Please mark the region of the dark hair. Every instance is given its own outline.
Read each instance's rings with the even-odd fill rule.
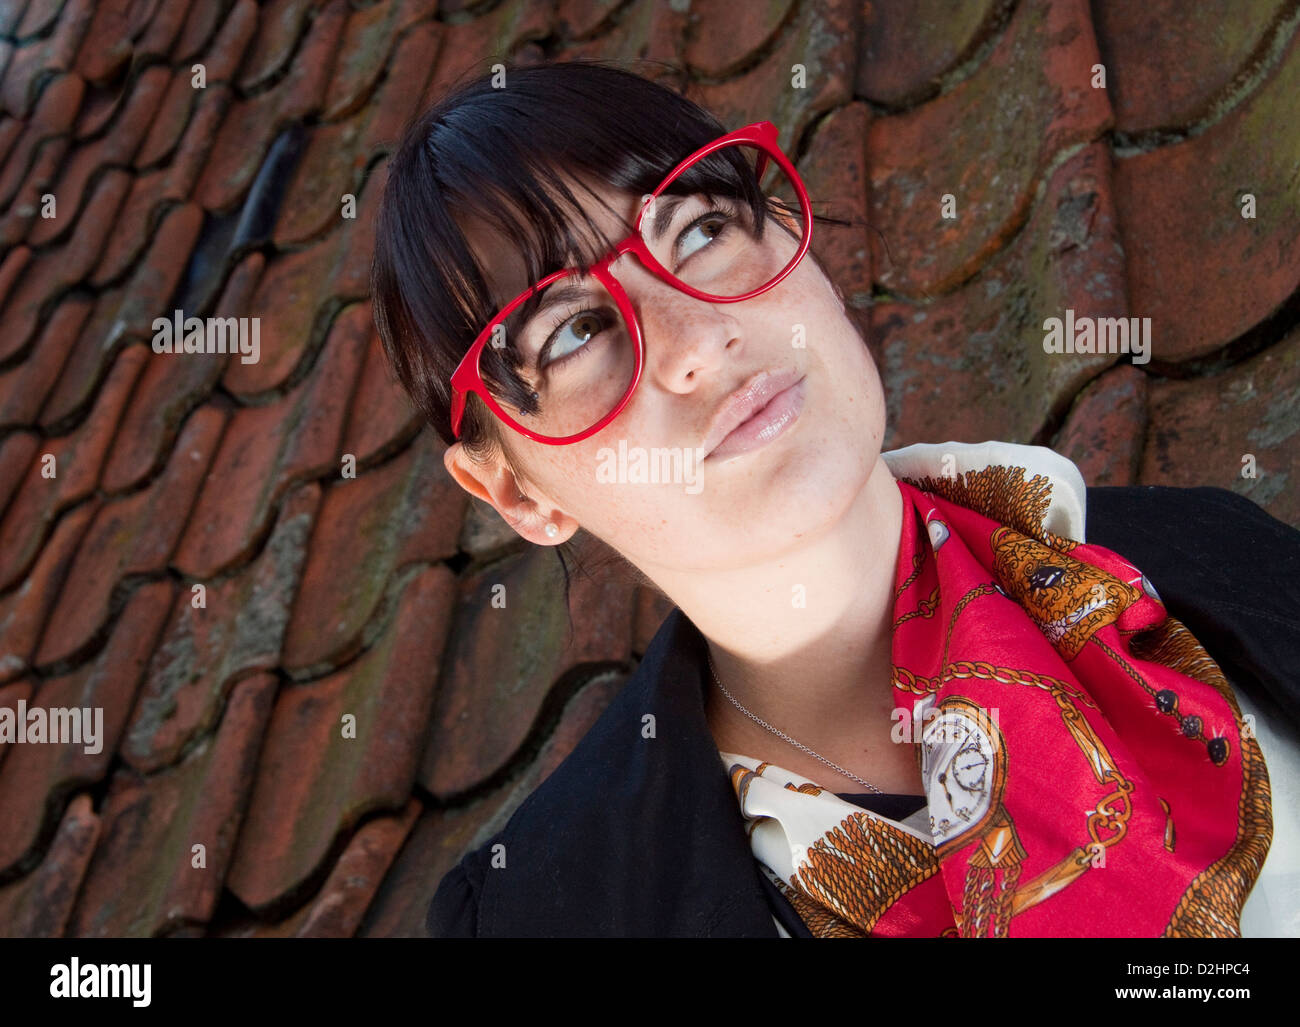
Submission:
[[[639,196],[651,192],[683,157],[728,131],[712,115],[688,99],[651,80],[594,58],[537,65],[504,64],[505,88],[495,88],[492,73],[461,84],[408,123],[392,155],[378,215],[371,278],[373,316],[389,363],[415,405],[448,445],[456,441],[450,430],[450,376],[482,328],[511,297],[494,295],[453,213],[484,221],[517,242],[531,282],[566,266],[589,267],[613,245],[570,192],[562,176],[593,181]],[[504,429],[476,395],[468,396],[460,440],[473,460],[499,457],[521,478],[509,457]],[[519,383],[512,349],[489,347],[480,366],[485,378],[506,390]],[[558,545],[567,605],[570,572]],[[814,220],[843,225],[841,219],[814,214]],[[630,568],[636,581],[654,587],[636,568]]]

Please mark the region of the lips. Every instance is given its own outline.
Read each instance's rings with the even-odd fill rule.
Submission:
[[[800,380],[802,375],[797,370],[763,370],[756,373],[737,390],[725,399],[715,415],[701,447],[707,455],[712,453],[731,432],[755,415],[777,395]]]

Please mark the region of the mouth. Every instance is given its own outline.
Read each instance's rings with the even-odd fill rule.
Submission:
[[[775,372],[761,371],[724,401],[716,415],[703,445],[706,460],[732,456],[759,448],[783,434],[797,419],[803,406],[806,376],[794,370]]]

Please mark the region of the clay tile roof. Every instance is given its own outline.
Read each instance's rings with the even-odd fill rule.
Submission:
[[[393,382],[373,322],[367,284],[374,216],[392,147],[405,121],[464,75],[506,57],[525,63],[584,56],[649,59],[659,80],[710,108],[728,128],[771,119],[823,211],[852,220],[815,241],[886,381],[889,449],[917,441],[1000,439],[1049,445],[1078,463],[1089,484],[1223,485],[1300,526],[1300,337],[1300,122],[1300,16],[1291,2],[1094,4],[1076,0],[916,0],[781,0],[736,17],[735,0],[504,0],[129,2],[125,0],[17,0],[0,14],[0,707],[102,707],[102,748],[0,742],[0,935],[416,936],[442,873],[499,825],[566,756],[627,679],[670,606],[617,569],[573,583],[571,634],[555,554],[525,543],[446,474],[440,440]],[[152,320],[174,312],[260,320],[261,358],[152,352]],[[1149,318],[1154,346],[1149,364],[1106,352],[1047,359],[1044,319]],[[503,618],[491,599],[500,584],[528,617]],[[339,217],[341,195],[356,197],[356,218]],[[193,874],[194,845],[202,845],[207,873]]]

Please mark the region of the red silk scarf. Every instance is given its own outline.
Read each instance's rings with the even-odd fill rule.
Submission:
[[[897,727],[916,750],[928,797],[928,832],[923,814],[910,828],[858,807],[769,763],[723,754],[759,855],[755,827],[766,821],[768,854],[780,849],[785,876],[763,866],[816,936],[1239,936],[1241,908],[1260,872],[1273,836],[1269,778],[1260,749],[1220,668],[1183,624],[1169,614],[1142,572],[1112,550],[1052,534],[1043,527],[1051,486],[1038,476],[1025,483],[1022,468],[996,466],[960,476],[898,480],[904,511],[897,573],[892,656],[896,706],[911,713]]]

